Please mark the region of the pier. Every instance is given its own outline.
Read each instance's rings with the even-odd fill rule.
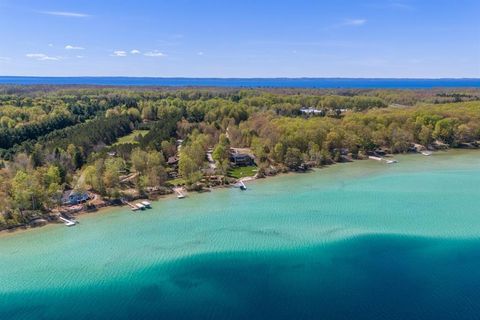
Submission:
[[[76,221],[70,220],[65,218],[61,216],[59,216],[59,219],[64,222],[65,225],[69,227],[72,226],[76,225]]]
[[[186,197],[186,196],[183,192],[183,188],[174,188],[173,190],[176,194],[178,199],[182,199]]]
[[[136,211],[140,209],[134,204],[129,202],[124,199],[121,199],[121,202],[126,205],[127,205],[134,211]]]

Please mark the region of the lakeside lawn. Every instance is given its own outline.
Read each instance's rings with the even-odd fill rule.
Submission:
[[[171,186],[181,186],[186,184],[186,183],[185,179],[181,178],[175,178],[177,179],[168,180],[166,183]]]
[[[228,171],[228,176],[238,179],[246,177],[253,176],[257,173],[257,167],[255,166],[246,166],[244,167],[237,167],[233,168]]]
[[[139,136],[143,137],[144,136],[150,131],[148,130],[133,130],[133,132],[126,136],[119,138],[117,142],[112,145],[131,144],[138,144],[138,141],[136,141],[136,138]]]

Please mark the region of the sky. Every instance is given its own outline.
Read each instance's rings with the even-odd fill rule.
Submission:
[[[21,76],[128,76],[163,77],[327,77],[425,78],[480,78],[480,0],[217,0],[116,0],[34,0],[0,0],[0,75]]]

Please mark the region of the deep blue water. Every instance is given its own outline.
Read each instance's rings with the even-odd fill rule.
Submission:
[[[399,236],[366,236],[325,246],[275,252],[225,253],[198,255],[171,263],[152,266],[113,282],[109,281],[109,265],[102,269],[106,280],[95,284],[70,288],[41,288],[37,291],[28,291],[7,295],[0,302],[0,319],[221,319],[265,319],[404,320],[416,319],[427,320],[477,320],[480,314],[480,242],[476,240],[446,240]]]
[[[163,86],[186,87],[192,86],[211,87],[269,87],[278,88],[282,87],[299,88],[387,88],[414,89],[442,87],[480,87],[480,79],[372,79],[350,78],[165,78],[143,77],[20,77],[0,76],[0,84],[34,85],[39,84],[62,85],[101,85],[124,86]]]

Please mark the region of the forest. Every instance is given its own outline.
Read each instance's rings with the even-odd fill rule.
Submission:
[[[63,86],[0,86],[0,229],[25,226],[38,219],[55,220],[61,209],[69,206],[66,195],[87,193],[106,203],[118,203],[118,199],[129,199],[153,197],[171,192],[172,187],[182,186],[190,190],[202,190],[218,185],[230,185],[240,177],[254,174],[259,177],[290,171],[301,171],[345,161],[363,159],[372,154],[416,152],[421,148],[432,150],[442,148],[477,148],[480,143],[480,89],[383,90],[321,89],[170,88],[136,87],[131,88]],[[252,163],[242,164],[240,157],[251,158]],[[87,202],[82,207],[91,207],[95,204]]]

